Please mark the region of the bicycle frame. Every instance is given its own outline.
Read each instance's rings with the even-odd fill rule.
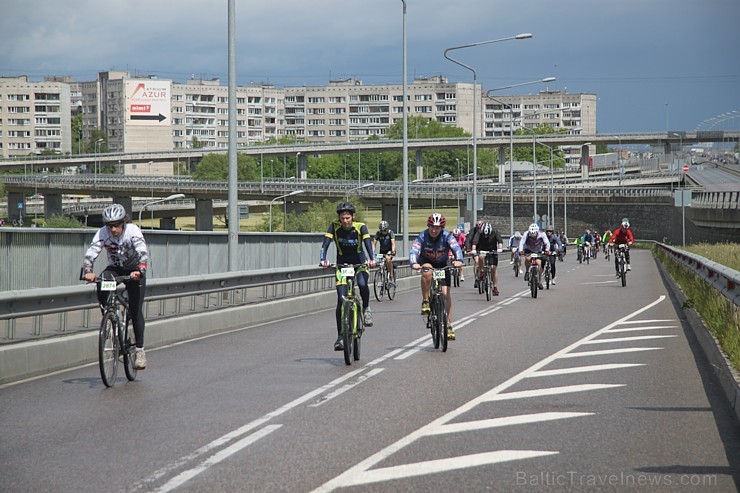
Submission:
[[[112,387],[115,383],[119,354],[123,354],[123,360],[126,376],[129,381],[136,379],[137,371],[134,367],[135,345],[135,338],[133,338],[133,331],[129,330],[129,308],[127,299],[124,295],[127,291],[117,292],[118,284],[130,280],[131,276],[114,276],[113,279],[96,278],[96,283],[100,285],[100,290],[108,293],[99,330],[99,363],[101,378],[106,387]]]
[[[427,326],[431,331],[434,346],[436,350],[442,345],[442,351],[446,352],[448,343],[447,338],[447,315],[446,298],[442,288],[441,280],[445,279],[445,271],[454,267],[448,265],[442,268],[424,267],[420,268],[422,272],[432,271],[432,277],[429,296],[430,311],[427,317]]]
[[[360,339],[363,331],[362,302],[360,298],[359,291],[355,289],[355,281],[356,271],[364,266],[364,264],[334,264],[334,266],[339,272],[339,276],[345,280],[347,287],[347,294],[342,297],[342,336],[344,344],[344,358],[347,365],[351,365],[353,357],[355,361],[360,360]]]

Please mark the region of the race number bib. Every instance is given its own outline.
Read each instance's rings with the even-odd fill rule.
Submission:
[[[101,281],[101,290],[104,291],[114,291],[116,290],[117,282],[108,280],[106,281]]]

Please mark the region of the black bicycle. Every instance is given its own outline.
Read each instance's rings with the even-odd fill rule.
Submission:
[[[373,280],[374,286],[374,293],[377,301],[382,302],[386,295],[391,302],[394,298],[396,293],[396,281],[391,279],[389,270],[386,265],[385,260],[385,255],[379,253],[376,257],[376,262],[380,267],[375,271]]]
[[[448,344],[448,321],[447,314],[446,299],[442,289],[442,283],[445,278],[445,270],[455,267],[447,266],[438,269],[426,266],[421,268],[422,272],[432,271],[432,281],[429,298],[430,311],[427,316],[426,325],[431,332],[434,348],[439,349],[441,344],[442,352],[446,352]]]
[[[106,387],[112,387],[115,383],[117,372],[119,356],[122,355],[125,373],[128,380],[133,382],[137,375],[137,370],[134,365],[136,348],[134,331],[130,326],[128,298],[125,289],[118,291],[118,284],[132,279],[130,276],[112,276],[112,279],[97,277],[95,282],[99,284],[101,291],[107,292],[107,299],[103,309],[103,315],[99,330],[99,367],[102,380]]]
[[[543,255],[536,253],[531,253],[530,256],[529,281],[529,285],[532,298],[537,298],[539,278],[539,268],[536,262],[537,259],[543,258]]]
[[[626,252],[629,248],[627,244],[619,244],[617,248],[615,248],[615,256],[617,264],[617,271],[619,275],[621,282],[622,287],[625,287],[627,283],[626,256],[625,257]]]
[[[492,273],[493,258],[498,255],[496,251],[478,251],[479,255],[484,255],[484,263],[483,272],[479,280],[479,292],[487,294],[486,295],[487,302],[491,300],[493,296],[493,271]]]

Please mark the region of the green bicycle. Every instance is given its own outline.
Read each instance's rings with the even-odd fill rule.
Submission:
[[[357,270],[365,265],[361,264],[335,264],[332,266],[336,267],[339,278],[345,280],[348,288],[346,296],[343,297],[341,308],[341,334],[344,345],[344,358],[346,365],[352,365],[352,358],[356,361],[360,360],[361,347],[361,338],[364,331],[364,323],[362,305],[359,289],[355,289],[355,275]]]

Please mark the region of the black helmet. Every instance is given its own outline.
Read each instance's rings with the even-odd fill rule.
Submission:
[[[337,206],[336,210],[337,214],[339,214],[345,211],[349,212],[354,215],[356,211],[355,207],[352,203],[348,202],[342,202]]]

